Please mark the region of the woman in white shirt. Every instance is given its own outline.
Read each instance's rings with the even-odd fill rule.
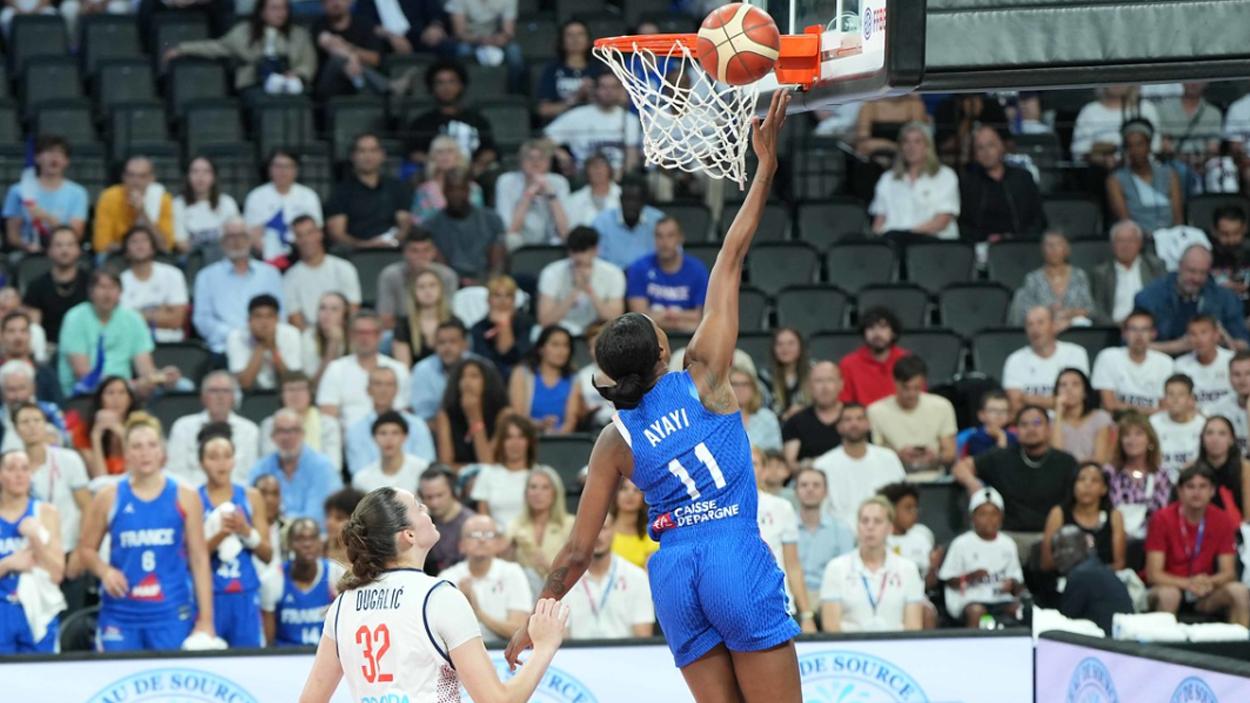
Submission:
[[[577,226],[590,226],[599,214],[606,210],[620,207],[620,187],[613,179],[612,167],[607,157],[600,153],[595,153],[588,157],[584,166],[587,185],[569,195],[564,205],[564,209],[570,229]]]
[[[205,264],[221,259],[220,240],[223,226],[226,221],[241,216],[237,202],[228,194],[219,192],[214,164],[206,157],[200,156],[193,159],[188,166],[183,192],[173,201],[173,215],[175,246],[177,251],[184,254],[194,250],[203,250]]]
[[[509,526],[523,512],[525,505],[525,486],[530,471],[537,463],[538,432],[535,426],[528,418],[515,414],[508,414],[497,421],[494,443],[494,454],[499,463],[483,465],[475,479],[470,497],[478,503],[478,513],[492,516],[500,525]]]
[[[955,172],[939,162],[928,125],[921,122],[911,122],[901,128],[899,139],[900,147],[891,170],[881,176],[876,185],[874,198],[868,211],[874,216],[872,227],[874,234],[908,233],[948,240],[958,239],[957,217],[960,211],[959,183]]]
[[[528,620],[528,631],[535,647],[529,659],[515,674],[502,683],[481,639],[481,631],[468,598],[455,587],[421,572],[429,551],[440,537],[426,510],[409,491],[382,487],[370,493],[359,505],[343,532],[352,566],[338,587],[342,594],[329,608],[311,672],[299,700],[303,703],[328,702],[345,675],[354,701],[401,697],[416,700],[456,700],[462,684],[473,701],[517,703],[528,700],[539,685],[561,642],[568,617],[568,607],[553,599],[540,600]],[[370,594],[387,593],[394,607],[376,607],[376,598],[357,599],[358,591],[367,588]]]
[[[893,506],[883,496],[873,496],[860,504],[857,522],[857,550],[834,559],[826,567],[821,586],[821,625],[824,632],[836,632],[918,630],[922,628],[924,591],[916,564],[909,559],[890,552],[886,547],[887,540],[893,529]]]

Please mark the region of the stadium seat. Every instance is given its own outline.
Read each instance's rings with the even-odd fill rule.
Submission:
[[[236,144],[244,140],[244,132],[238,103],[231,99],[205,99],[189,102],[185,107],[182,132],[187,154],[201,154],[205,147],[226,144]]]
[[[83,97],[81,86],[80,73],[77,62],[68,56],[62,57],[39,57],[28,62],[23,72],[22,85],[22,98],[25,116],[32,117],[45,102]]]
[[[111,167],[105,145],[101,143],[85,143],[75,146],[72,158],[72,172],[75,180],[87,190],[89,202],[95,203],[104,188],[116,182],[115,173]]]
[[[1028,344],[1028,339],[1022,328],[994,328],[982,330],[974,335],[971,345],[973,368],[988,376],[1000,379],[1006,359],[1014,351]]]
[[[968,527],[966,494],[962,486],[953,482],[945,483],[918,483],[914,484],[919,493],[920,520],[933,532],[935,544],[946,545],[955,537],[965,532]]]
[[[508,78],[506,66],[485,66],[474,63],[470,63],[466,66],[468,81],[464,94],[464,100],[474,102],[502,96],[508,94]]]
[[[715,243],[689,242],[683,245],[683,251],[685,255],[694,257],[704,264],[710,273],[721,247]]]
[[[200,149],[189,154],[202,154],[210,159],[215,167],[218,186],[221,192],[228,193],[239,203],[243,203],[248,193],[259,184],[260,168],[257,161],[254,146],[248,142],[223,142],[203,145]]]
[[[425,72],[432,65],[437,62],[437,58],[433,54],[421,53],[399,54],[387,53],[383,55],[382,69],[390,78],[395,79],[409,71],[415,71],[422,85]]]
[[[21,74],[32,59],[63,58],[73,62],[69,57],[69,42],[64,21],[60,15],[20,14],[13,18],[7,39],[7,50],[10,73]]]
[[[323,142],[317,142],[304,145],[295,151],[299,158],[299,181],[316,192],[324,203],[330,196],[335,180],[334,166],[331,160],[329,145]]]
[[[896,263],[893,249],[884,243],[873,241],[840,242],[831,247],[825,257],[826,280],[853,295],[867,285],[889,283],[895,280]]]
[[[189,342],[165,343],[157,344],[153,353],[153,360],[158,368],[173,365],[182,371],[183,376],[191,380],[198,386],[203,377],[212,369],[213,360],[211,352],[199,342],[187,341]],[[188,283],[194,284],[193,280]],[[198,406],[195,411],[199,410]]]
[[[119,162],[128,154],[136,150],[143,150],[144,145],[169,143],[167,114],[162,103],[154,100],[117,104],[109,112],[108,128],[112,157]]]
[[[407,124],[411,123],[420,115],[431,110],[435,107],[435,101],[429,96],[424,95],[420,96],[392,96],[388,103],[388,120],[395,125],[398,132],[403,133]]]
[[[754,240],[756,242],[783,242],[790,240],[790,213],[784,204],[771,202],[765,206]],[[738,212],[741,203],[726,203],[721,215],[719,229],[719,237],[723,239]]]
[[[802,337],[807,338],[818,332],[843,329],[849,304],[849,299],[846,293],[831,285],[806,285],[787,287],[776,295],[777,326],[794,327]]]
[[[383,269],[393,263],[403,260],[402,254],[396,250],[372,249],[363,249],[352,252],[347,258],[357,271],[360,280],[362,298],[366,305],[372,307],[377,302],[378,278]]]
[[[615,11],[603,11],[601,12],[579,12],[575,18],[587,25],[591,39],[623,35],[629,33],[628,28],[623,18]]]
[[[238,409],[238,414],[259,425],[281,407],[281,395],[276,391],[251,391],[244,393]]]
[[[847,354],[855,350],[863,344],[862,335],[857,331],[848,330],[837,332],[821,332],[811,336],[808,340],[808,346],[809,358],[814,361],[823,360],[838,362]]]
[[[928,294],[921,288],[912,284],[877,284],[864,287],[857,293],[857,308],[860,313],[874,307],[884,307],[892,311],[897,317],[905,330],[926,327],[928,308]]]
[[[580,15],[603,12],[608,8],[605,0],[555,0],[553,4],[556,12],[557,20],[563,22]]]
[[[766,331],[740,332],[736,348],[746,353],[755,363],[758,368],[766,368],[771,358],[772,340],[772,333]]]
[[[31,254],[21,258],[16,266],[15,281],[20,293],[24,294],[28,284],[51,269],[51,261],[45,254]]]
[[[204,409],[198,392],[167,392],[152,399],[147,405],[147,411],[159,420],[166,433],[177,419],[184,416],[200,412]],[[160,344],[156,350],[160,352]],[[164,365],[158,363],[158,367]]]
[[[931,295],[935,295],[946,286],[971,281],[975,275],[976,259],[975,252],[971,244],[955,241],[937,241],[908,245],[904,252],[906,274],[908,281],[922,288]]]
[[[191,58],[179,58],[169,63],[165,93],[171,115],[181,117],[190,103],[204,99],[225,99],[228,95],[228,81],[225,67],[220,62]]]
[[[199,13],[177,12],[163,12],[153,15],[152,37],[142,37],[151,48],[152,57],[158,68],[166,52],[183,42],[209,39],[210,35],[206,17]]]
[[[91,14],[80,17],[80,49],[83,70],[86,75],[93,76],[104,61],[119,59],[142,59],[150,68],[150,64],[144,59],[139,33],[139,25],[132,16],[108,14]]]
[[[1011,240],[996,243],[989,246],[988,255],[988,276],[990,280],[1014,290],[1021,286],[1027,274],[1043,265],[1040,243],[1034,240]]]
[[[58,635],[59,651],[63,653],[68,652],[96,652],[96,644],[98,617],[100,605],[93,605],[71,612],[65,613],[60,623],[60,630]]]
[[[529,16],[518,18],[516,29],[516,40],[526,62],[534,72],[541,73],[545,62],[556,57],[556,46],[559,36],[559,26],[549,17],[537,17]]]
[[[8,100],[0,100],[0,144],[15,145],[22,145],[22,132],[16,104]],[[22,157],[24,161],[24,146],[22,146],[23,153]]]
[[[251,117],[252,131],[257,142],[257,153],[263,159],[276,148],[297,148],[316,140],[312,102],[305,96],[265,96],[256,100],[252,105]]]
[[[1070,327],[1059,335],[1059,340],[1077,344],[1084,348],[1087,352],[1091,368],[1099,352],[1106,348],[1122,345],[1122,331],[1118,327],[1110,326],[1092,326],[1090,327]]]
[[[331,98],[326,105],[326,111],[331,141],[331,156],[335,163],[348,160],[356,136],[366,132],[381,134],[385,132],[386,119],[384,103],[376,98],[354,96]]]
[[[814,136],[803,139],[794,149],[793,165],[791,169],[793,196],[797,201],[812,200],[827,200],[837,192],[846,179],[846,155],[836,138]]]
[[[767,294],[751,286],[745,286],[740,289],[739,298],[739,312],[740,330],[744,332],[764,331],[770,328],[768,322],[769,300]]]
[[[532,136],[529,102],[526,98],[505,99],[500,97],[495,99],[479,101],[476,107],[490,125],[492,136],[501,151],[513,151]]]
[[[1073,195],[1061,194],[1044,197],[1042,204],[1049,228],[1060,230],[1071,239],[1100,236],[1104,231],[1102,227],[1102,209],[1099,203],[1084,195]]]
[[[1234,194],[1217,194],[1213,193],[1193,196],[1186,202],[1186,222],[1207,232],[1211,231],[1214,225],[1214,211],[1225,205],[1235,205],[1241,207],[1244,212],[1250,215],[1250,199]]]
[[[951,380],[963,369],[963,343],[959,335],[951,331],[943,329],[904,331],[899,342],[899,345],[924,359],[928,368],[927,382],[930,388],[935,387]]]
[[[572,360],[575,367],[579,369],[583,368],[591,364],[592,362],[588,340],[585,336],[577,336],[573,338],[572,351]]]
[[[111,107],[120,104],[155,99],[154,78],[150,64],[145,59],[110,59],[100,62],[92,80],[93,96],[101,111],[106,114]]]
[[[1052,132],[1046,132],[1038,134],[1016,134],[1012,136],[1015,146],[1014,153],[1027,156],[1038,170],[1040,178],[1039,188],[1043,194],[1053,192],[1057,183],[1059,162],[1065,158],[1058,135]]]
[[[35,134],[40,136],[45,135],[57,135],[63,137],[73,146],[96,143],[98,138],[95,130],[92,107],[85,99],[68,99],[43,101],[35,111]]]
[[[866,210],[862,202],[852,198],[839,199],[835,198],[831,201],[820,201],[800,203],[797,210],[798,239],[809,243],[821,250],[825,250],[845,235],[865,235],[868,231],[869,222]]]
[[[706,206],[699,203],[686,202],[682,203],[664,203],[661,209],[665,215],[676,220],[681,228],[687,243],[687,247],[709,241],[712,220],[710,212]],[[712,245],[715,250],[719,251],[719,245]],[[709,262],[708,269],[712,268]]]
[[[969,283],[947,287],[938,294],[938,314],[942,326],[969,340],[982,329],[1005,325],[1005,318],[1012,296],[1011,291],[996,283]]]
[[[1072,266],[1088,271],[1100,264],[1110,260],[1112,253],[1109,240],[1104,239],[1071,240],[1069,262]]]
[[[577,475],[587,463],[595,440],[593,435],[580,433],[555,436],[546,435],[540,438],[537,450],[537,463],[547,465],[555,469],[565,485],[566,493],[579,494],[582,489]]]
[[[668,12],[672,3],[667,0],[630,0],[630,2],[623,3],[624,7],[624,19],[629,26],[636,27],[640,21],[649,14],[659,14]]]
[[[747,279],[751,285],[773,296],[782,289],[794,285],[807,285],[815,282],[819,271],[819,258],[814,248],[802,242],[776,243],[766,242],[752,247],[746,261]]]
[[[526,274],[537,278],[544,267],[549,264],[567,257],[567,250],[564,246],[552,245],[526,245],[514,250],[509,256],[509,269],[513,275],[520,274]]]
[[[0,62],[0,99],[6,99],[12,97],[10,88],[9,73],[6,65],[2,62]]]

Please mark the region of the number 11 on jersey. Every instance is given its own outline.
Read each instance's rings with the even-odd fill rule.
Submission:
[[[695,446],[694,451],[696,457],[707,469],[710,474],[717,489],[721,489],[726,485],[726,481],[717,461],[705,444],[701,442]],[[687,470],[676,458],[668,463],[668,470],[682,482],[692,500],[698,500],[701,495],[694,481]]]

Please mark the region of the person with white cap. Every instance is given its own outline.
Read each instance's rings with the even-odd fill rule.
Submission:
[[[969,504],[973,530],[954,538],[937,576],[946,584],[945,595],[946,608],[952,617],[963,620],[967,627],[976,627],[987,614],[998,621],[1016,619],[1015,614],[1019,606],[1016,596],[1023,588],[1023,576],[1016,544],[1011,538],[999,532],[1002,523],[1004,504],[1002,496],[993,487],[984,487],[973,492]]]

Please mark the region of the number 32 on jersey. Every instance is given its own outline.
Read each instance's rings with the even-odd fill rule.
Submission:
[[[717,489],[725,488],[726,482],[723,473],[717,461],[704,442],[700,442],[694,448],[694,454],[699,461],[709,472]],[[668,470],[681,481],[691,499],[696,500],[700,498],[701,494],[694,480],[688,471],[676,458],[668,463]]]

